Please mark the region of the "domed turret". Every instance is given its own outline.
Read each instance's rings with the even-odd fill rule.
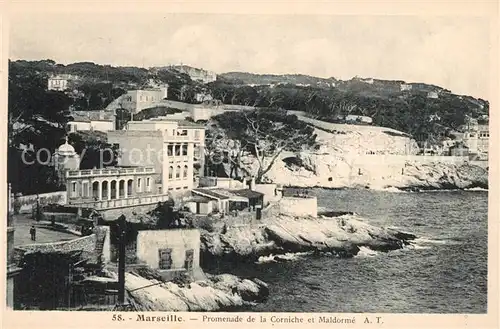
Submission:
[[[71,170],[78,170],[80,166],[80,156],[76,152],[73,146],[68,143],[68,137],[66,136],[65,143],[59,146],[59,148],[55,151],[54,158],[54,165],[59,177],[59,182],[64,185],[65,181],[66,171]]]
[[[58,155],[63,156],[72,156],[76,155],[75,148],[68,143],[68,138],[66,135],[65,143],[60,146],[59,147],[56,152]]]

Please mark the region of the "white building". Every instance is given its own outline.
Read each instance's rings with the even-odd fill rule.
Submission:
[[[133,166],[142,165],[154,167],[161,179],[160,190],[164,193],[175,193],[187,191],[193,188],[196,176],[202,175],[204,164],[205,131],[204,127],[187,121],[158,118],[149,120],[137,121],[129,121],[124,130],[108,132],[108,142],[117,146],[120,150],[119,164],[123,166]]]
[[[171,67],[182,73],[189,75],[192,80],[204,83],[209,83],[215,81],[217,78],[217,74],[214,72],[201,69],[188,66],[189,65],[184,65],[180,64],[182,65],[175,65]]]
[[[84,131],[88,131],[92,130],[105,132],[110,131],[115,129],[115,122],[116,120],[114,112],[98,111],[76,111],[72,113],[73,120],[72,120],[67,123],[69,132]]]
[[[408,84],[401,84],[400,87],[400,91],[408,91],[412,90],[412,85]]]
[[[472,124],[468,124],[466,128],[463,136],[463,140],[464,144],[468,147],[470,153],[475,154],[489,154],[489,125]]]
[[[435,99],[438,99],[439,97],[439,93],[435,91],[430,91],[429,93],[428,91],[427,98]]]
[[[63,74],[59,75],[55,75],[51,76],[48,78],[47,87],[48,90],[60,91],[64,91],[68,89],[69,87],[69,83],[70,81],[78,79],[78,77],[71,75],[66,74]]]
[[[159,88],[153,88],[141,90],[133,90],[129,91],[124,95],[120,96],[119,105],[123,108],[128,110],[132,113],[137,113],[144,109],[159,106],[163,100],[167,99],[168,95],[168,85],[164,85],[163,87]]]

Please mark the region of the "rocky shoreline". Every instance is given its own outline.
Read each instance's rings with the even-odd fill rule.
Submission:
[[[201,243],[203,258],[207,260],[217,259],[226,261],[255,262],[261,257],[301,252],[324,253],[341,258],[347,258],[355,256],[360,251],[360,247],[366,247],[376,251],[387,251],[400,249],[410,244],[416,237],[415,235],[385,228],[380,228],[366,223],[356,215],[345,215],[337,217],[294,217],[282,215],[278,215],[271,218],[264,219],[257,225],[227,227],[222,231],[210,232],[202,230]]]
[[[144,269],[140,271],[132,271],[125,274],[126,299],[134,311],[177,311],[181,312],[196,311],[228,311],[240,308],[244,306],[265,301],[269,294],[268,285],[259,279],[242,279],[230,274],[224,274],[216,275],[204,274],[205,279],[196,281],[184,280],[165,281],[159,273],[152,269]],[[117,280],[117,274],[109,271],[106,276],[113,280]]]
[[[295,187],[308,188],[322,188],[335,189],[352,188],[382,190],[388,190],[395,189],[403,191],[447,190],[456,189],[468,189],[475,188],[488,189],[488,169],[467,162],[461,163],[451,163],[433,162],[423,163],[411,161],[407,161],[401,166],[368,164],[361,166],[351,166],[343,159],[328,155],[303,154],[296,156],[301,166],[291,166],[282,161],[277,163],[266,176],[269,182]]]

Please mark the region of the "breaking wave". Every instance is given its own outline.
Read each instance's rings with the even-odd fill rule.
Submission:
[[[483,188],[479,187],[475,187],[473,188],[469,188],[463,189],[466,191],[488,191],[488,189]]]
[[[288,253],[275,255],[271,254],[267,256],[262,256],[257,260],[256,264],[274,263],[286,261],[294,261],[303,258],[303,257],[311,254],[311,252],[298,252],[296,253]]]
[[[379,254],[378,253],[378,252],[371,249],[367,247],[363,246],[361,246],[360,248],[359,246],[359,251],[354,257],[354,258],[358,258],[373,257]]]
[[[449,243],[445,240],[429,239],[423,237],[413,240],[414,244],[420,245],[424,244],[440,244],[440,245]]]

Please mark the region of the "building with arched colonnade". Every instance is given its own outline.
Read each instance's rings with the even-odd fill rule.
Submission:
[[[101,169],[81,170],[68,171],[66,178],[67,196],[68,204],[99,209],[105,209],[129,206],[139,205],[147,203],[154,203],[167,200],[167,197],[161,193],[159,176],[156,173],[154,168],[150,167],[109,167]]]

